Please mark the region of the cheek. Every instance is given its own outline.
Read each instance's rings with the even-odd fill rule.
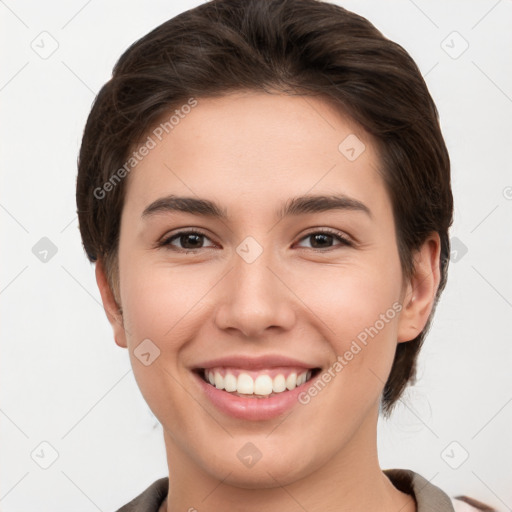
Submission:
[[[341,265],[328,265],[312,262],[279,272],[292,292],[282,289],[281,299],[296,310],[298,323],[304,323],[307,319],[320,321],[318,326],[338,352],[349,342],[378,321],[381,315],[390,309],[399,296],[400,270],[397,261],[382,261],[375,262],[351,262]],[[165,338],[168,344],[186,334],[183,330],[206,312],[206,308],[212,309],[217,296],[223,295],[221,277],[226,270],[214,265],[190,265],[186,267],[172,267],[165,263],[148,263],[140,259],[131,258],[125,260],[120,272],[121,280],[123,284],[121,297],[127,330],[137,338],[144,337],[159,339]],[[229,275],[222,280],[228,286]]]
[[[369,265],[351,265],[344,268],[323,268],[309,274],[308,278],[297,293],[313,312],[317,327],[323,334],[333,352],[330,358],[334,362],[338,357],[342,358],[336,375],[341,377],[335,379],[344,390],[344,396],[356,397],[365,392],[374,395],[378,394],[384,385],[392,365],[397,342],[398,320],[401,308],[400,302],[401,270],[397,259],[392,258]]]
[[[303,297],[304,301],[325,324],[326,329],[331,333],[333,339],[338,339],[342,343],[346,341],[347,337],[354,337],[365,328],[373,325],[384,314],[391,309],[390,315],[391,319],[395,318],[393,306],[400,297],[400,268],[393,263],[387,265],[383,262],[373,265],[352,265],[344,267],[324,267],[311,270],[307,273],[307,279],[297,280],[295,287],[298,296]]]
[[[166,263],[150,263],[132,257],[121,272],[123,287],[121,298],[125,315],[125,323],[129,338],[134,345],[142,339],[148,338],[165,342],[166,349],[170,352],[178,347],[173,345],[173,339],[177,344],[186,342],[194,333],[194,320],[208,301],[208,293],[212,290],[219,278],[216,271],[206,271],[194,266],[186,268],[173,267]]]
[[[198,287],[192,285],[183,272],[160,268],[156,265],[146,266],[133,257],[131,261],[127,261],[121,273],[123,285],[122,303],[130,358],[135,378],[142,394],[152,411],[162,424],[169,424],[170,420],[167,416],[172,411],[172,422],[176,429],[180,430],[186,420],[179,412],[187,409],[187,395],[182,392],[182,387],[178,384],[184,377],[179,358],[180,351],[197,331],[190,322],[195,310],[194,306],[204,294]],[[140,358],[143,352],[150,352],[150,360],[147,366]],[[149,349],[146,340],[150,340]],[[155,353],[154,345],[159,350]]]

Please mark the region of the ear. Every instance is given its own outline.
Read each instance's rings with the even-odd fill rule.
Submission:
[[[127,348],[126,334],[123,323],[123,319],[120,307],[116,301],[113,293],[108,283],[104,266],[102,260],[97,260],[95,270],[96,280],[101,296],[104,309],[107,317],[113,329],[115,342],[118,346]]]
[[[397,341],[401,343],[415,339],[424,328],[434,305],[435,297],[440,281],[440,254],[441,244],[439,234],[435,231],[426,240],[414,256],[414,270],[413,275],[407,284],[403,301],[403,308],[400,315],[398,326],[398,336]]]

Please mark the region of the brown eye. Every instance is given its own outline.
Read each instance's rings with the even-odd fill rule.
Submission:
[[[311,239],[311,249],[317,249],[330,248],[334,247],[331,243],[336,240],[341,243],[337,245],[352,246],[351,241],[342,234],[338,232],[333,232],[323,230],[325,231],[318,231],[310,233],[300,240],[304,240]]]
[[[176,247],[176,250],[184,250],[191,251],[204,248],[203,244],[205,240],[210,240],[203,233],[196,231],[181,231],[165,239],[161,242],[160,246],[175,248],[175,242],[181,243],[181,247]],[[213,244],[206,247],[211,247],[215,245]]]

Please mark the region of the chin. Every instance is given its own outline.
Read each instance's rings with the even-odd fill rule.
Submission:
[[[228,485],[245,489],[259,489],[274,488],[291,484],[307,476],[316,469],[322,466],[326,461],[317,455],[308,456],[299,445],[293,450],[289,446],[286,453],[267,443],[267,447],[261,449],[261,457],[256,461],[248,461],[244,464],[243,455],[250,452],[252,448],[246,448],[246,451],[240,450],[239,446],[250,447],[251,440],[241,442],[235,442],[236,448],[227,452],[223,457],[219,457],[218,453],[211,453],[211,458],[205,459],[203,451],[201,455],[203,468],[211,477]],[[209,464],[213,459],[214,465]]]
[[[264,463],[261,459],[256,466],[249,468],[242,468],[238,465],[230,464],[226,466],[221,474],[211,475],[225,484],[244,489],[269,489],[291,484],[306,475],[306,470],[300,471],[300,468],[294,467],[292,462],[277,465],[270,461]],[[226,473],[230,473],[226,478]]]

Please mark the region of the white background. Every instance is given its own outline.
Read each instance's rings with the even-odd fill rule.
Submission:
[[[132,42],[177,13],[200,4],[196,1],[58,1],[35,2],[7,0],[0,3],[2,63],[0,67],[1,149],[0,221],[2,228],[0,278],[1,334],[0,441],[3,468],[0,489],[1,511],[113,511],[167,472],[161,428],[142,399],[131,372],[127,352],[115,345],[94,280],[94,269],[83,253],[77,225],[75,198],[76,160],[83,128],[95,94],[109,77],[115,61]],[[511,462],[512,458],[512,335],[512,247],[510,225],[512,217],[512,76],[510,58],[512,43],[512,0],[449,1],[445,0],[350,1],[338,2],[370,19],[384,34],[404,46],[419,65],[440,112],[443,131],[451,156],[456,218],[451,233],[458,253],[452,257],[448,283],[420,358],[418,383],[411,387],[390,421],[379,423],[380,466],[413,469],[452,496],[465,494],[491,504],[501,511],[512,510]],[[44,263],[31,250],[42,237],[50,238],[58,252]],[[46,49],[58,43],[57,51],[44,60],[31,46],[44,45]],[[49,469],[42,469],[35,461],[50,463],[51,451],[44,440],[59,454]]]

